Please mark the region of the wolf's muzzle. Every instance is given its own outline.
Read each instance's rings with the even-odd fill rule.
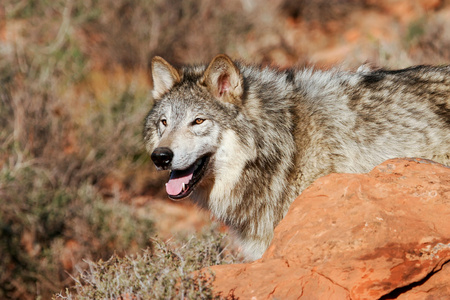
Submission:
[[[160,147],[155,149],[151,155],[151,158],[157,168],[166,169],[168,168],[173,158],[174,154],[169,148],[165,147]]]

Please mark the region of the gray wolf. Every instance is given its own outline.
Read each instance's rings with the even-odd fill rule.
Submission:
[[[158,56],[152,60],[153,91],[154,105],[145,120],[144,139],[146,148],[158,170],[172,170],[165,189],[171,199],[178,200],[188,197],[199,206],[208,210],[232,229],[240,241],[244,252],[249,259],[259,259],[272,239],[274,228],[285,215],[292,201],[318,177],[334,172],[353,173],[367,172],[387,159],[401,157],[420,157],[450,165],[450,67],[417,66],[401,70],[373,70],[363,67],[354,72],[335,70],[328,71],[263,68],[233,61],[227,55],[218,55],[207,65],[186,66],[177,69]]]

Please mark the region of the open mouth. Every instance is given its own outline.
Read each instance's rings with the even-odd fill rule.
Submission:
[[[200,181],[204,174],[210,157],[208,156],[204,156],[196,161],[193,165],[184,170],[172,170],[170,174],[170,178],[166,185],[166,190],[168,195],[171,199],[178,200],[186,197],[190,195],[194,189],[195,185]]]

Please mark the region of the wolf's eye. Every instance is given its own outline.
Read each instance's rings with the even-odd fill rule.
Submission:
[[[167,126],[167,120],[166,119],[162,119],[161,122],[163,126]]]
[[[194,125],[198,125],[203,123],[205,120],[200,118],[196,118],[193,123]]]

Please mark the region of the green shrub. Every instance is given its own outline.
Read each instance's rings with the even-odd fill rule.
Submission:
[[[149,238],[154,232],[152,221],[137,214],[133,208],[123,203],[112,201],[104,202],[91,185],[82,185],[77,189],[53,187],[44,171],[29,166],[19,167],[15,164],[14,168],[3,167],[0,173],[0,187],[2,202],[0,213],[0,252],[2,256],[0,263],[0,298],[25,299],[32,299],[34,294],[49,298],[52,291],[57,291],[69,283],[66,272],[76,275],[78,269],[86,267],[81,258],[108,258],[114,253],[122,253],[147,247],[151,245]],[[73,255],[73,265],[68,271],[64,260],[70,259],[65,251],[68,240],[77,245],[78,249]]]

